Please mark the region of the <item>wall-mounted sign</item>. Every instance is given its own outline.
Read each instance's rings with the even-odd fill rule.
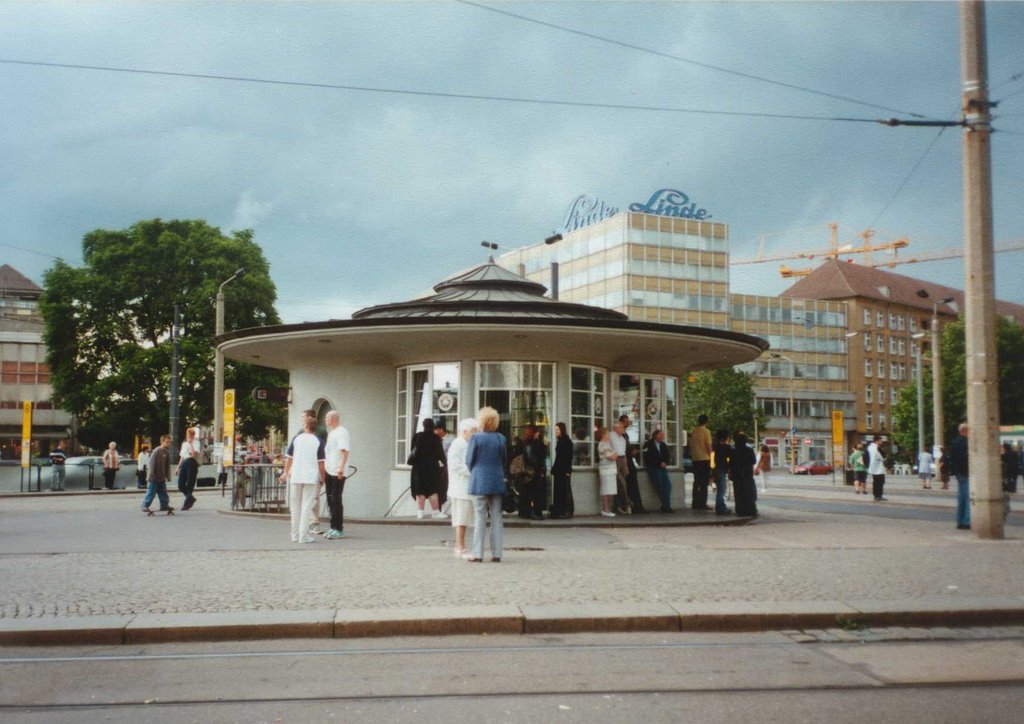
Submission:
[[[632,203],[629,207],[630,211],[641,212],[665,216],[702,220],[713,218],[706,209],[698,208],[688,195],[680,191],[672,189],[661,189],[652,194],[646,203]]]
[[[618,208],[610,206],[600,199],[585,195],[580,195],[573,201],[568,210],[563,225],[565,231],[572,231],[608,218],[619,212]]]
[[[449,413],[454,407],[456,398],[451,394],[446,392],[438,395],[437,404],[438,410],[443,413]]]
[[[712,215],[706,209],[697,207],[687,194],[673,189],[660,189],[652,194],[646,203],[637,202],[630,204],[629,211],[648,213],[663,216],[703,220],[711,219]],[[620,212],[621,208],[613,206],[594,196],[580,195],[573,200],[568,209],[563,222],[563,231],[570,232],[608,218]]]

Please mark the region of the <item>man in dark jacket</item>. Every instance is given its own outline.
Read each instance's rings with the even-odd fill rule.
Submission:
[[[970,529],[968,442],[968,425],[965,421],[959,425],[959,434],[952,442],[949,453],[950,471],[956,477],[958,486],[957,505],[957,529]]]
[[[537,520],[543,520],[543,511],[546,507],[547,489],[547,447],[536,427],[529,424],[524,430],[523,439],[523,460],[526,471],[520,493],[519,517]]]
[[[665,435],[663,430],[657,430],[644,448],[644,465],[651,482],[657,491],[660,499],[662,513],[673,513],[674,511],[671,507],[671,494],[672,486],[668,471],[668,467],[670,463],[670,451],[664,440]]]
[[[155,449],[150,457],[148,479],[148,489],[141,508],[144,512],[151,513],[150,505],[155,497],[159,499],[160,510],[172,514],[174,509],[170,507],[167,489],[167,482],[170,478],[170,455],[171,435],[163,435],[160,440],[160,445]]]

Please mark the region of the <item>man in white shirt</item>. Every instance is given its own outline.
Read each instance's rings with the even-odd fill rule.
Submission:
[[[919,455],[918,462],[918,474],[921,480],[924,489],[930,489],[932,480],[934,473],[934,459],[931,453],[927,449],[923,449]]]
[[[327,500],[330,512],[330,529],[325,538],[334,540],[343,537],[343,490],[346,479],[345,471],[347,467],[350,449],[350,436],[346,428],[340,426],[340,414],[336,411],[329,411],[325,417],[325,423],[329,432],[325,445],[325,480]]]
[[[617,509],[620,514],[632,514],[631,502],[628,496],[628,484],[629,472],[627,456],[627,439],[625,435],[625,425],[621,422],[616,422],[610,435],[610,439],[613,449],[617,456],[616,463],[617,495]]]
[[[285,468],[279,479],[283,482],[287,482],[289,487],[289,504],[291,523],[291,542],[314,543],[315,539],[308,532],[317,495],[318,485],[322,483],[325,472],[325,446],[315,434],[316,426],[316,419],[312,417],[303,417],[303,431],[293,439],[287,450]]]
[[[875,435],[867,450],[869,458],[868,471],[872,476],[873,495],[875,502],[888,500],[883,496],[885,480],[884,454],[882,450],[881,436]]]
[[[179,490],[186,497],[180,510],[187,511],[195,504],[196,500],[193,494],[196,484],[201,456],[202,446],[197,437],[195,428],[187,428],[187,439],[182,443],[177,470],[177,482]]]

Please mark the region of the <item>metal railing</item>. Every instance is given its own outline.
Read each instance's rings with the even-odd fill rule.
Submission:
[[[287,484],[278,480],[284,466],[278,464],[245,464],[233,466],[232,471],[233,481],[231,506],[233,510],[241,510],[257,512],[280,512],[287,509],[288,503]]]

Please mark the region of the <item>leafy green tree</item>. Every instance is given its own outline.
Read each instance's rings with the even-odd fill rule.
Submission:
[[[763,430],[767,418],[763,410],[755,405],[754,376],[733,368],[721,368],[713,370],[698,372],[693,375],[690,382],[684,387],[683,404],[683,423],[686,430],[691,430],[696,424],[696,418],[701,414],[707,414],[710,419],[709,426],[713,429],[744,430],[752,440],[755,427],[755,418],[759,430]]]
[[[137,432],[155,437],[168,431],[170,376],[172,353],[171,333],[175,303],[181,307],[180,370],[180,417],[182,425],[206,424],[213,419],[213,337],[215,321],[214,299],[218,285],[243,266],[247,273],[226,288],[226,330],[280,323],[275,307],[276,291],[265,259],[250,230],[233,232],[230,236],[200,220],[140,221],[125,230],[94,230],[83,238],[83,266],[77,269],[60,260],[45,274],[41,303],[55,403],[78,416],[82,443],[98,448],[113,440],[127,446]],[[286,373],[229,361],[225,365],[225,386],[239,389],[238,429],[244,435],[262,436],[269,425],[283,426],[285,412],[282,408],[253,402],[247,393],[252,386],[286,385]]]
[[[1021,424],[1024,419],[1024,329],[1012,319],[998,317],[996,321],[996,336],[1000,418],[1000,424]],[[955,435],[958,424],[966,419],[966,357],[964,321],[958,320],[944,326],[941,340],[942,350],[941,358],[943,377],[943,408],[945,429],[941,434],[940,444],[948,443]],[[900,448],[906,450],[915,450],[917,446],[916,384],[911,384],[901,389],[892,410],[893,420],[893,436]],[[926,360],[922,370],[922,383],[926,444],[932,443],[931,423],[933,416],[931,373]]]

